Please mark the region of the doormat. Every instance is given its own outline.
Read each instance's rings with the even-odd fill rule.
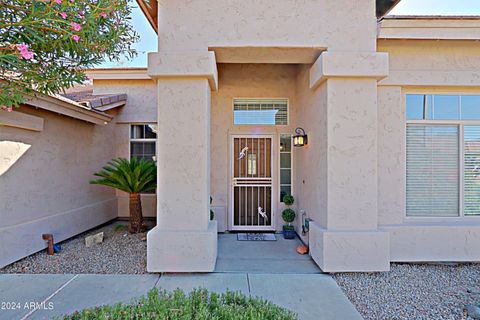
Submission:
[[[237,236],[237,241],[275,241],[277,240],[275,234],[271,233],[238,233]]]

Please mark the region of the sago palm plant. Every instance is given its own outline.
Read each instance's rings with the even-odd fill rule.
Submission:
[[[105,166],[100,171],[93,174],[101,178],[99,179],[90,181],[91,184],[98,184],[112,187],[123,191],[129,193],[129,205],[130,225],[129,230],[132,234],[144,231],[143,218],[140,193],[151,191],[156,188],[156,166],[154,162],[142,159],[138,160],[136,157],[132,157],[130,161],[123,158],[114,159]]]

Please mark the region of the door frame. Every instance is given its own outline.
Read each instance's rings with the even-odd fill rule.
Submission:
[[[229,146],[229,153],[228,157],[229,161],[228,171],[229,189],[227,222],[228,230],[233,231],[276,231],[276,213],[278,197],[277,169],[278,156],[276,155],[277,151],[276,134],[272,133],[263,133],[259,134],[249,133],[231,133],[228,140]],[[271,221],[270,226],[252,226],[248,227],[240,226],[234,226],[234,185],[233,181],[234,163],[234,138],[271,138],[271,153],[270,158],[271,164],[271,179],[272,183],[271,190]]]

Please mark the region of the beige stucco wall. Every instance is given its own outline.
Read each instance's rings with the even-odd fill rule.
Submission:
[[[327,124],[327,118],[319,114],[326,114],[327,102],[326,86],[322,86],[313,92],[309,87],[309,75],[310,65],[301,66],[296,81],[296,88],[297,106],[296,110],[297,124],[305,129],[308,135],[309,143],[306,147],[300,148],[295,148],[294,167],[294,183],[296,187],[297,199],[297,207],[305,211],[308,217],[316,221],[321,226],[325,228],[327,225],[327,217],[325,213],[327,209]],[[302,221],[300,216],[297,220],[297,231],[302,237],[303,241],[308,242],[309,237],[300,233]],[[312,143],[318,148],[311,148]]]
[[[115,151],[114,145],[110,144],[114,131],[111,125],[101,126],[40,110],[33,109],[23,105],[17,112],[26,113],[44,119],[44,130],[39,132],[4,126],[0,126],[0,140],[6,148],[0,149],[0,160],[13,157],[15,161],[3,161],[9,165],[0,177],[0,267],[45,248],[45,243],[40,236],[44,233],[53,233],[55,241],[61,241],[116,217],[117,204],[114,191],[110,188],[88,184],[94,173],[100,169],[102,164],[111,159]],[[15,152],[22,146],[29,147],[23,154]]]
[[[471,94],[480,94],[480,48],[475,41],[435,41],[379,40],[378,50],[390,53],[390,76],[380,82],[378,90],[378,164],[379,168],[378,181],[378,219],[380,229],[390,232],[391,261],[480,261],[480,250],[478,245],[480,237],[480,217],[459,218],[420,218],[406,217],[405,204],[406,181],[405,118],[405,97],[406,93]]]
[[[160,35],[158,39],[159,51],[205,51],[210,46],[233,46],[272,47],[277,46],[298,47],[307,46],[322,47],[338,51],[369,51],[375,49],[376,33],[375,0],[339,0],[335,1],[327,0],[308,1],[280,0],[274,2],[249,0],[245,1],[231,0],[213,0],[187,1],[167,0],[159,2],[158,16]]]
[[[157,94],[154,80],[130,79],[106,79],[104,80],[94,79],[94,94],[104,94],[127,93],[127,102],[125,106],[118,108],[118,113],[113,121],[114,133],[112,137],[115,147],[115,157],[129,158],[130,152],[130,124],[141,123],[157,123]],[[143,194],[142,199],[143,217],[156,217],[156,194]],[[118,216],[124,218],[129,217],[129,199],[127,194],[120,191],[116,191],[118,198]]]

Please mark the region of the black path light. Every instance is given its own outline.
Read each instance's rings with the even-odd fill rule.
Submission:
[[[302,147],[308,144],[308,138],[303,128],[298,127],[295,130],[296,135],[293,136],[293,143],[295,147]]]

